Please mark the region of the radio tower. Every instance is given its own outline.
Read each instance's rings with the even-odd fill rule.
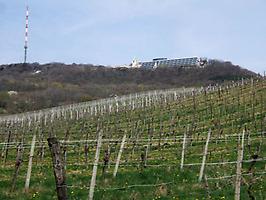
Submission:
[[[26,22],[25,33],[25,37],[24,52],[24,63],[28,62],[27,61],[27,55],[28,41],[28,24],[29,12],[29,8],[27,5],[26,10]]]

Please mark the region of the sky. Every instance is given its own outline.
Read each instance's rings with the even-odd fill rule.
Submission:
[[[53,62],[113,65],[128,64],[134,59],[141,61],[148,61],[157,57],[177,58],[197,56],[228,61],[261,74],[266,70],[266,0],[260,0],[127,0],[4,0],[0,0],[0,64],[18,63],[23,62],[24,52],[25,19],[26,5],[30,8],[29,25],[29,37],[28,62],[48,63]]]

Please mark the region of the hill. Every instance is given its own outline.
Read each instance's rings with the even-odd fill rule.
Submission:
[[[22,112],[79,102],[98,99],[112,96],[157,89],[164,89],[169,88],[206,86],[206,85],[239,80],[242,78],[248,78],[256,75],[255,73],[241,68],[241,67],[233,65],[229,62],[215,62],[204,68],[158,68],[154,70],[119,68],[110,68],[102,66],[98,66],[77,64],[67,65],[60,63],[55,63],[40,65],[38,63],[26,64],[18,64],[4,65],[0,66],[0,114],[4,114]],[[13,95],[9,95],[7,91],[15,91]]]
[[[176,89],[157,92],[150,92],[89,102],[16,115],[0,117],[0,139],[1,159],[0,172],[1,176],[0,187],[0,199],[57,199],[55,180],[53,173],[53,166],[57,171],[65,169],[66,180],[59,179],[57,190],[67,190],[68,199],[87,199],[92,178],[92,172],[96,171],[96,185],[94,193],[94,199],[136,199],[180,199],[184,200],[197,199],[234,199],[235,194],[240,195],[241,199],[266,199],[265,169],[266,159],[265,133],[266,129],[266,79],[255,80],[251,79],[227,85],[195,89],[194,91],[183,89]],[[62,158],[52,162],[51,153],[46,139],[56,137],[61,149],[55,152]],[[26,174],[31,174],[29,192],[23,192],[26,178]],[[35,139],[36,143],[34,151],[29,151],[33,148]],[[32,163],[32,168],[28,167],[28,163]]]

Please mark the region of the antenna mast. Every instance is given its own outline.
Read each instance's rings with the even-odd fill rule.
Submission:
[[[29,8],[27,5],[26,10],[26,22],[25,33],[25,37],[24,52],[24,63],[28,62],[27,61],[27,55],[28,41],[28,24],[29,12]]]

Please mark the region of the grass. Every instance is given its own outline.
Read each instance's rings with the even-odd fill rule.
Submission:
[[[86,163],[84,152],[85,143],[79,140],[96,139],[97,135],[97,128],[103,129],[104,139],[118,139],[117,142],[104,141],[101,149],[100,160],[97,176],[97,182],[94,195],[95,199],[215,199],[234,199],[234,191],[235,177],[216,180],[209,179],[206,187],[206,181],[198,182],[200,165],[186,166],[181,170],[180,165],[183,135],[186,131],[189,138],[185,153],[185,164],[201,163],[208,129],[212,129],[211,138],[208,149],[207,163],[237,161],[238,134],[246,129],[244,160],[249,160],[255,153],[261,158],[266,158],[265,133],[261,133],[266,130],[266,93],[265,80],[258,80],[252,88],[250,84],[241,86],[194,96],[190,96],[185,99],[135,110],[127,110],[123,112],[107,114],[93,117],[88,117],[78,120],[58,120],[46,127],[42,125],[37,129],[22,128],[15,126],[11,129],[12,133],[11,142],[19,142],[23,135],[26,146],[24,150],[23,161],[18,177],[15,191],[10,194],[11,179],[15,169],[16,151],[16,146],[10,146],[5,165],[2,158],[0,169],[0,199],[57,199],[51,159],[49,150],[46,144],[44,158],[40,158],[41,141],[45,142],[49,135],[55,135],[62,141],[65,137],[71,141],[67,146],[67,166],[66,171],[69,199],[87,199],[96,146],[95,142],[89,142],[88,163]],[[266,199],[266,187],[265,174],[258,174],[265,172],[266,160],[256,162],[254,166],[249,163],[243,163],[242,173],[255,173],[251,176],[243,176],[241,187],[241,199]],[[208,178],[214,178],[235,175],[236,171],[236,163],[219,165],[206,165],[205,172]],[[27,169],[29,150],[32,134],[37,131],[37,141],[33,163],[32,174],[29,194],[23,191]],[[127,134],[127,143],[123,152],[118,172],[117,177],[112,177],[114,166],[120,146],[123,134]],[[104,151],[110,149],[110,166],[103,175],[102,171]],[[145,155],[147,146],[149,147],[146,167],[144,167],[141,158],[141,154]],[[1,142],[7,141],[6,135],[1,134]],[[8,130],[3,126],[0,130],[4,133]],[[0,144],[3,153],[6,147]]]

